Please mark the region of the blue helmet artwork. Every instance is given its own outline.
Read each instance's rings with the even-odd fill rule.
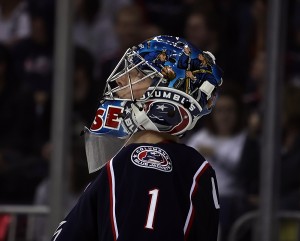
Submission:
[[[213,106],[216,99],[217,88],[222,84],[222,70],[216,65],[215,58],[210,52],[199,50],[182,38],[170,36],[156,36],[141,43],[127,50],[107,80],[105,89],[98,109],[94,120],[90,128],[86,129],[92,134],[99,135],[108,135],[120,138],[127,138],[137,131],[146,130],[153,130],[179,136],[192,129],[201,117],[211,112]],[[149,83],[142,93],[140,86],[143,81]],[[127,87],[127,94],[122,94]],[[127,80],[124,85],[124,78]]]

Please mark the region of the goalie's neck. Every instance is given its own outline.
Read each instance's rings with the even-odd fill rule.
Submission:
[[[167,141],[178,142],[178,137],[165,133],[155,132],[157,131],[144,130],[146,131],[140,131],[132,135],[129,139],[126,145],[128,145],[134,143],[149,143],[154,144]]]

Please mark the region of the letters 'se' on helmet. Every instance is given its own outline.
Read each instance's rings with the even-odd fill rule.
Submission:
[[[110,140],[118,138],[126,139],[136,132],[142,130],[153,130],[179,136],[192,129],[201,117],[211,112],[215,102],[218,88],[222,83],[222,71],[216,64],[214,54],[196,48],[182,38],[170,36],[156,36],[141,43],[127,50],[109,77],[94,120],[90,128],[85,128],[87,156],[95,158],[95,153],[112,152],[105,156],[111,157],[116,151],[113,147],[119,149],[122,144],[116,145],[110,144],[110,150],[103,150],[98,142],[96,137],[107,136]],[[97,170],[99,165],[92,167],[89,162],[90,172]]]

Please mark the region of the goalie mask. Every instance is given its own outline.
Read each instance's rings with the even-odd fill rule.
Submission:
[[[99,141],[101,136],[110,136],[109,146],[120,150],[124,142],[117,138],[126,139],[136,132],[143,130],[152,130],[179,136],[183,135],[187,130],[191,130],[202,116],[210,113],[216,99],[217,88],[222,82],[222,72],[215,62],[215,57],[209,52],[197,49],[182,38],[170,36],[157,36],[127,50],[107,80],[105,89],[93,123],[90,128],[86,128],[86,146],[88,159],[100,159],[94,155],[99,152],[99,145],[103,147],[101,152],[107,149]],[[90,172],[99,169],[99,164],[95,163],[89,166]],[[112,158],[114,150],[104,158]],[[113,139],[119,143],[112,144]],[[97,145],[96,151],[92,146]]]

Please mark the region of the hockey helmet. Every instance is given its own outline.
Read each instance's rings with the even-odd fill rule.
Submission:
[[[86,132],[94,136],[100,136],[107,135],[124,139],[130,137],[133,133],[143,130],[153,130],[179,136],[183,135],[186,131],[191,130],[202,116],[210,113],[216,99],[217,88],[222,84],[222,72],[215,62],[215,58],[211,52],[199,50],[182,38],[162,35],[151,38],[127,50],[107,80],[105,89],[102,97],[94,120],[90,128],[86,128]]]

